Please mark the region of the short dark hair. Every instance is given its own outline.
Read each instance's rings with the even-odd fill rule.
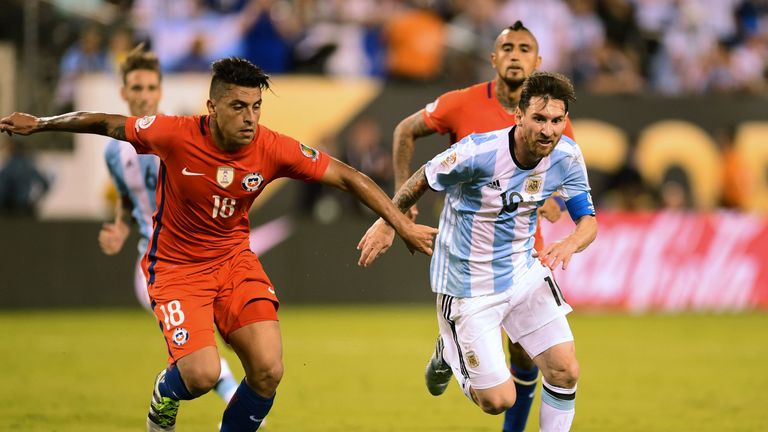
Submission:
[[[145,44],[142,42],[131,50],[120,67],[123,81],[123,84],[126,84],[127,75],[134,70],[148,70],[156,72],[160,80],[162,79],[162,75],[158,58],[155,54],[145,49]]]
[[[576,100],[574,87],[569,79],[562,74],[549,72],[534,72],[524,81],[518,106],[521,110],[525,111],[530,104],[530,100],[534,97],[542,97],[546,100],[550,99],[560,100],[564,102],[566,112],[568,112],[569,104]]]
[[[527,32],[535,42],[535,47],[538,52],[538,41],[534,34],[526,27],[524,25],[521,20],[516,20],[514,24],[505,28],[500,32],[499,36],[505,32]],[[497,42],[498,42],[498,37],[496,38]]]
[[[512,26],[508,26],[506,30],[515,31],[525,31],[532,34],[532,32],[526,27],[524,25],[521,20],[517,20]]]
[[[270,85],[269,76],[264,70],[245,59],[237,57],[228,57],[217,61],[212,64],[213,73],[209,93],[210,100],[216,99],[222,95],[225,85],[232,85],[252,88],[257,87],[263,90],[268,89]]]

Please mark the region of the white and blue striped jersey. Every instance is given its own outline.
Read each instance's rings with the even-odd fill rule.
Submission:
[[[543,159],[532,169],[521,167],[512,154],[514,127],[468,136],[426,163],[426,179],[433,190],[446,192],[444,207],[440,217],[438,234],[431,262],[430,280],[434,292],[459,297],[473,297],[497,293],[513,288],[534,262],[532,254],[537,223],[537,208],[556,190],[565,200],[572,218],[576,220],[587,214],[594,214],[583,156],[575,141],[563,135],[551,154]]]
[[[111,140],[107,145],[105,151],[106,163],[115,186],[121,197],[128,197],[132,204],[132,216],[137,221],[141,237],[138,247],[140,256],[145,253],[148,241],[152,232],[152,216],[156,208],[155,196],[159,163],[159,158],[154,155],[138,155],[132,145],[126,142],[115,140]]]

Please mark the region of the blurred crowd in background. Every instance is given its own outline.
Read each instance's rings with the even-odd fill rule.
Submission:
[[[519,19],[537,36],[543,61],[541,69],[561,72],[571,77],[579,91],[610,94],[698,95],[715,93],[764,94],[768,91],[768,0],[52,0],[46,1],[4,0],[0,21],[0,41],[14,44],[20,64],[26,64],[25,73],[34,73],[37,103],[25,102],[29,108],[44,112],[64,112],[72,110],[75,84],[81,74],[97,72],[115,73],[122,59],[141,41],[158,54],[165,73],[208,72],[211,61],[233,55],[245,57],[273,74],[309,73],[343,77],[367,76],[393,81],[438,82],[457,88],[494,77],[488,60],[498,31]],[[381,131],[375,121],[365,119],[348,129],[355,139],[339,138],[356,144],[341,150],[348,161],[384,183],[391,182],[389,131]],[[34,191],[39,196],[48,186],[38,174]],[[29,51],[35,51],[34,67],[29,68]],[[29,20],[31,6],[35,22]]]
[[[134,44],[143,40],[157,53],[166,72],[207,71],[212,60],[231,55],[243,56],[273,73],[314,73],[341,76],[366,76],[408,80],[444,80],[458,86],[488,79],[492,74],[488,58],[497,33],[520,18],[538,38],[543,59],[542,69],[562,72],[573,78],[578,90],[607,93],[700,94],[710,92],[765,92],[768,69],[768,1],[762,0],[171,0],[54,0],[39,2],[39,45],[46,82],[56,87],[56,103],[64,110],[72,100],[73,82],[81,73],[113,71]],[[23,0],[6,0],[0,24],[0,40],[12,40],[23,46],[24,29]]]

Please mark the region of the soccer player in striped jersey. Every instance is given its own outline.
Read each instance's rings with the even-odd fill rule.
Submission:
[[[524,80],[539,67],[541,61],[536,38],[519,20],[499,33],[495,42],[493,51],[490,56],[491,64],[496,74],[493,80],[445,93],[424,108],[401,121],[395,130],[393,144],[396,191],[411,175],[411,165],[415,141],[419,138],[437,133],[450,135],[450,145],[473,133],[487,132],[515,125],[515,112],[520,96]],[[503,432],[524,432],[537,384],[538,369],[522,347],[510,341],[508,347],[510,358],[510,367],[519,397],[511,408],[505,412]],[[562,199],[557,196],[547,200],[539,210],[540,215],[551,222],[558,220],[561,214]],[[538,228],[535,235],[535,249],[540,250],[543,246],[543,239]],[[567,117],[564,135],[573,139],[574,135],[570,121]],[[409,215],[415,220],[418,211],[416,205],[409,210]]]
[[[105,223],[99,233],[98,240],[102,251],[108,255],[115,255],[121,250],[130,231],[131,217],[136,221],[141,236],[138,245],[138,253],[134,278],[134,288],[138,300],[145,309],[152,311],[148,294],[146,281],[141,266],[152,231],[152,216],[156,209],[155,197],[160,159],[156,155],[148,154],[138,155],[133,146],[126,142],[113,139],[108,142],[105,152],[106,163],[116,189],[120,198],[116,204],[114,223]],[[158,59],[154,54],[144,49],[145,45],[141,44],[132,50],[121,65],[121,72],[123,84],[120,91],[122,99],[127,103],[131,115],[141,117],[156,115],[162,94],[162,76]],[[238,385],[226,360],[222,356],[220,377],[214,389],[219,396],[227,403],[233,396]]]
[[[391,224],[411,250],[431,255],[436,229],[414,223],[397,210],[386,194],[368,177],[322,152],[259,124],[263,90],[269,89],[269,76],[246,60],[234,57],[214,62],[206,116],[166,116],[130,117],[101,113],[77,112],[43,119],[19,112],[0,119],[0,132],[25,135],[50,130],[99,134],[130,142],[139,153],[153,153],[161,158],[152,236],[143,264],[149,295],[169,352],[168,366],[156,378],[147,423],[147,431],[174,431],[180,401],[197,398],[214,387],[220,374],[220,361],[214,335],[214,325],[240,358],[246,374],[222,415],[221,432],[256,431],[272,406],[283,373],[281,333],[277,313],[279,304],[275,287],[265,273],[257,256],[250,250],[249,211],[255,199],[272,180],[282,177],[319,182],[351,193]]]
[[[437,295],[437,313],[440,332],[435,352],[427,367],[428,386],[433,394],[442,394],[451,378],[440,369],[450,368],[467,397],[487,413],[499,415],[515,403],[515,386],[505,362],[503,344],[498,335],[498,328],[502,327],[512,341],[519,343],[542,371],[543,383],[540,430],[548,432],[569,430],[575,413],[575,394],[579,371],[572,334],[565,317],[571,311],[550,271],[560,265],[565,270],[573,254],[586,248],[596,238],[597,228],[584,161],[580,149],[572,139],[563,136],[569,103],[575,99],[571,82],[562,75],[536,72],[524,82],[516,114],[516,125],[505,129],[468,136],[422,166],[399,190],[393,201],[405,213],[428,188],[447,192],[429,273],[432,289]],[[576,226],[570,235],[544,246],[539,253],[533,247],[539,206],[556,190],[560,193]],[[368,266],[390,246],[394,235],[392,229],[379,219],[367,232],[358,246],[361,250],[359,265]]]

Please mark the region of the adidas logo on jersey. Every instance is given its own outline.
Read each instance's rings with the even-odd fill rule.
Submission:
[[[502,190],[499,180],[493,180],[493,181],[487,184],[486,186],[492,189],[497,191],[501,191]]]

